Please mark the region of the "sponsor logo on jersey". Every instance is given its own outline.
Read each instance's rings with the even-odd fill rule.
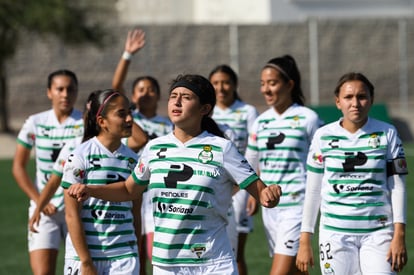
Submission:
[[[189,207],[177,206],[173,204],[168,204],[170,205],[160,202],[158,202],[157,209],[162,213],[182,214],[192,214],[194,210],[194,208],[193,207]]]
[[[338,143],[339,143],[339,139],[335,139],[331,140],[328,144],[330,147],[334,149],[335,148],[339,148]]]
[[[92,211],[91,209],[91,214],[94,219],[124,219],[126,218],[125,214],[121,213],[111,212],[106,212],[102,210],[97,209],[93,209]]]
[[[202,244],[196,244],[192,246],[191,249],[192,252],[197,255],[198,259],[199,257],[200,259],[206,250],[206,246]]]
[[[198,156],[199,161],[205,164],[213,160],[212,147],[211,145],[206,145],[202,147],[204,148],[203,149]]]
[[[211,170],[197,170],[195,173],[196,175],[201,176],[205,176],[213,178],[219,177],[221,174],[220,175],[220,170],[219,168],[215,168]]]
[[[42,129],[41,132],[42,135],[48,137],[50,136],[50,128],[48,127],[46,127]]]
[[[386,222],[388,221],[388,217],[387,216],[383,216],[379,218],[378,217],[378,221],[377,219],[378,223],[379,223],[383,226],[385,226]]]
[[[162,197],[177,198],[188,198],[188,193],[184,192],[177,192],[165,191],[161,191],[161,195]]]
[[[342,192],[365,192],[363,191],[369,192],[373,190],[374,188],[373,186],[369,186],[363,185],[364,183],[361,184],[356,186],[341,184],[334,184],[333,187],[334,191],[338,194],[339,194]]]

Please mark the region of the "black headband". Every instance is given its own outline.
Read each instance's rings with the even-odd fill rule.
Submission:
[[[198,87],[187,81],[182,81],[182,80],[175,83],[171,86],[170,93],[176,88],[178,87],[182,87],[186,88],[190,90],[197,95],[200,99],[203,98],[203,94],[205,94]]]

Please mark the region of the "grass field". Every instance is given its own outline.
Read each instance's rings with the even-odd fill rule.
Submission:
[[[0,196],[0,219],[1,223],[0,240],[1,245],[0,252],[0,275],[19,274],[31,274],[29,265],[27,247],[26,234],[28,201],[22,191],[18,188],[11,175],[11,160],[0,160],[0,185],[1,189]],[[268,255],[267,244],[262,226],[260,214],[255,217],[255,229],[253,233],[249,235],[246,257],[247,258],[249,270],[251,275],[258,275],[267,274],[270,268],[271,260]],[[405,269],[401,274],[409,275],[414,273],[414,239],[410,239],[411,233],[414,233],[414,217],[410,211],[414,197],[414,144],[406,144],[407,160],[409,168],[409,175],[407,179],[408,207],[408,222],[406,235],[409,259],[408,264]],[[57,274],[62,274],[63,266],[63,246],[59,257],[58,270]],[[320,274],[319,267],[317,264],[310,274]],[[30,165],[33,172],[33,161]]]

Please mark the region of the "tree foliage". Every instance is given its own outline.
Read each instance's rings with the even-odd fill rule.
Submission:
[[[104,36],[105,31],[100,23],[96,19],[96,14],[103,11],[103,7],[95,5],[100,1],[64,0],[0,0],[0,132],[4,132],[9,131],[7,107],[7,89],[6,80],[5,61],[14,55],[16,49],[19,44],[19,37],[25,32],[37,33],[41,36],[54,35],[69,45],[85,43],[91,43],[98,46],[103,46]]]

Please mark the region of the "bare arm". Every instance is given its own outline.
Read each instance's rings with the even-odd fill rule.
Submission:
[[[149,140],[148,136],[137,123],[133,123],[132,130],[132,134],[128,139],[127,143],[129,148],[131,148],[134,152],[138,152],[141,148],[143,148],[148,141]]]
[[[36,208],[32,216],[29,221],[29,227],[32,232],[37,232],[37,231],[34,226],[35,225],[39,226],[38,225],[40,220],[40,213],[43,211],[48,215],[54,214],[56,212],[56,208],[54,206],[55,211],[49,210],[44,209],[48,204],[51,199],[58,188],[60,184],[62,178],[55,174],[52,174],[47,183],[45,187],[40,194],[40,195],[36,204]],[[53,207],[48,207],[51,208]]]
[[[35,185],[32,180],[31,180],[27,170],[27,166],[30,158],[30,149],[27,148],[20,144],[17,144],[15,155],[13,160],[12,171],[15,180],[20,188],[28,197],[30,199],[36,202],[39,197],[39,193]]]
[[[296,258],[296,265],[299,270],[306,273],[309,271],[309,267],[313,268],[314,266],[314,259],[312,247],[311,242],[312,236],[313,234],[309,232],[301,232],[298,252]]]
[[[65,207],[65,216],[69,234],[76,252],[80,259],[81,263],[81,270],[82,274],[96,274],[96,269],[93,264],[89,249],[88,248],[85,235],[80,213],[82,205],[82,203],[78,202],[73,198],[69,196],[67,191],[65,189],[64,193]]]
[[[83,201],[89,198],[90,196],[109,201],[131,201],[141,197],[146,187],[147,186],[136,184],[130,175],[127,180],[120,182],[104,185],[98,185],[72,184],[67,191],[69,196],[75,198],[79,201]]]
[[[393,271],[401,272],[406,264],[408,259],[405,238],[405,224],[401,223],[394,223],[394,233],[389,250],[387,257],[391,262],[392,267],[391,267]]]
[[[124,51],[132,55],[139,51],[140,49],[144,47],[145,43],[145,33],[140,29],[135,29],[128,32],[127,38],[125,43],[125,47]],[[123,55],[118,64],[113,77],[112,84],[112,88],[119,90],[120,92],[124,92],[123,84],[125,80],[128,70],[130,62],[130,58],[125,59]]]

